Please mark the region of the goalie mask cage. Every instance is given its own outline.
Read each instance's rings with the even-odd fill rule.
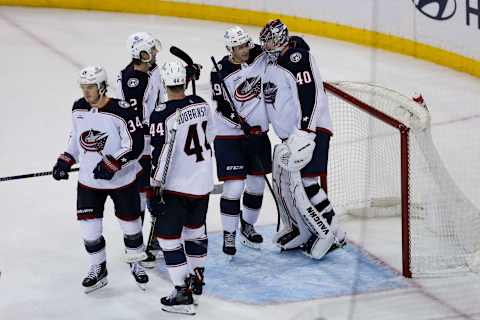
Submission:
[[[427,107],[392,90],[365,83],[340,82],[336,83],[325,83],[333,124],[334,135],[331,140],[328,173],[328,194],[339,216],[346,214],[368,218],[401,216],[402,232],[402,266],[404,277],[447,275],[451,273],[478,270],[480,249],[480,212],[455,183],[445,167],[433,143],[430,130],[430,116]]]

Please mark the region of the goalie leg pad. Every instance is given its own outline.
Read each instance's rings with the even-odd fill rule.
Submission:
[[[313,186],[308,189],[309,195],[315,193],[314,197],[322,197],[322,201],[316,206],[322,210],[319,212],[309,199],[306,191],[299,171],[292,171],[284,169],[277,160],[280,151],[277,147],[274,156],[274,168],[273,172],[275,197],[279,204],[284,229],[276,235],[275,239],[278,245],[284,248],[289,248],[299,244],[303,245],[304,252],[314,258],[319,259],[327,253],[334,241],[334,232],[331,230],[329,221],[331,216],[333,217],[333,210],[325,194],[320,187]],[[297,227],[300,234],[285,243],[286,238],[292,237],[289,233],[293,232],[293,226]]]

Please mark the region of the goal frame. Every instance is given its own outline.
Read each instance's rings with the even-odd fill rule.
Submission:
[[[400,138],[400,163],[401,203],[402,245],[402,273],[404,277],[411,278],[412,276],[410,262],[411,264],[410,254],[411,250],[410,245],[410,229],[409,220],[410,212],[409,175],[410,171],[409,164],[409,137],[410,129],[403,123],[376,109],[372,106],[360,100],[331,84],[324,81],[324,86],[325,90],[355,107],[398,130]]]

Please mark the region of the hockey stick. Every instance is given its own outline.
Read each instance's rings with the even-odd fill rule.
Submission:
[[[220,74],[220,70],[216,61],[214,57],[212,56],[211,55],[211,60],[217,73],[222,86],[225,92],[230,103],[230,109],[241,124],[248,124],[244,118],[240,115],[236,109],[235,109],[233,100],[227,88],[223,78],[222,78]],[[275,198],[274,192],[272,187],[268,179],[264,173],[263,175],[264,179],[270,191],[271,195]],[[275,201],[277,212],[277,232],[278,232],[280,225],[280,211],[277,202]],[[261,160],[257,158],[258,163],[262,169],[262,171],[264,171],[264,167],[262,162]]]
[[[185,52],[179,48],[175,46],[171,46],[170,49],[170,53],[182,60],[188,65],[186,66],[193,66],[194,64],[193,59]],[[196,88],[195,79],[193,76],[191,80],[192,82],[192,91],[193,95],[196,95]]]
[[[45,176],[52,175],[53,173],[53,171],[44,171],[46,172],[41,172],[26,174],[19,175],[13,176],[9,176],[0,178],[0,182],[29,178]],[[72,169],[67,172],[75,172],[79,171],[79,168],[72,168]]]

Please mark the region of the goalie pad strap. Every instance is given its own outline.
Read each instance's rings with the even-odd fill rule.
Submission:
[[[315,184],[305,187],[305,191],[309,199],[310,199],[317,194],[320,190],[320,185],[319,187],[318,183],[315,183]]]

